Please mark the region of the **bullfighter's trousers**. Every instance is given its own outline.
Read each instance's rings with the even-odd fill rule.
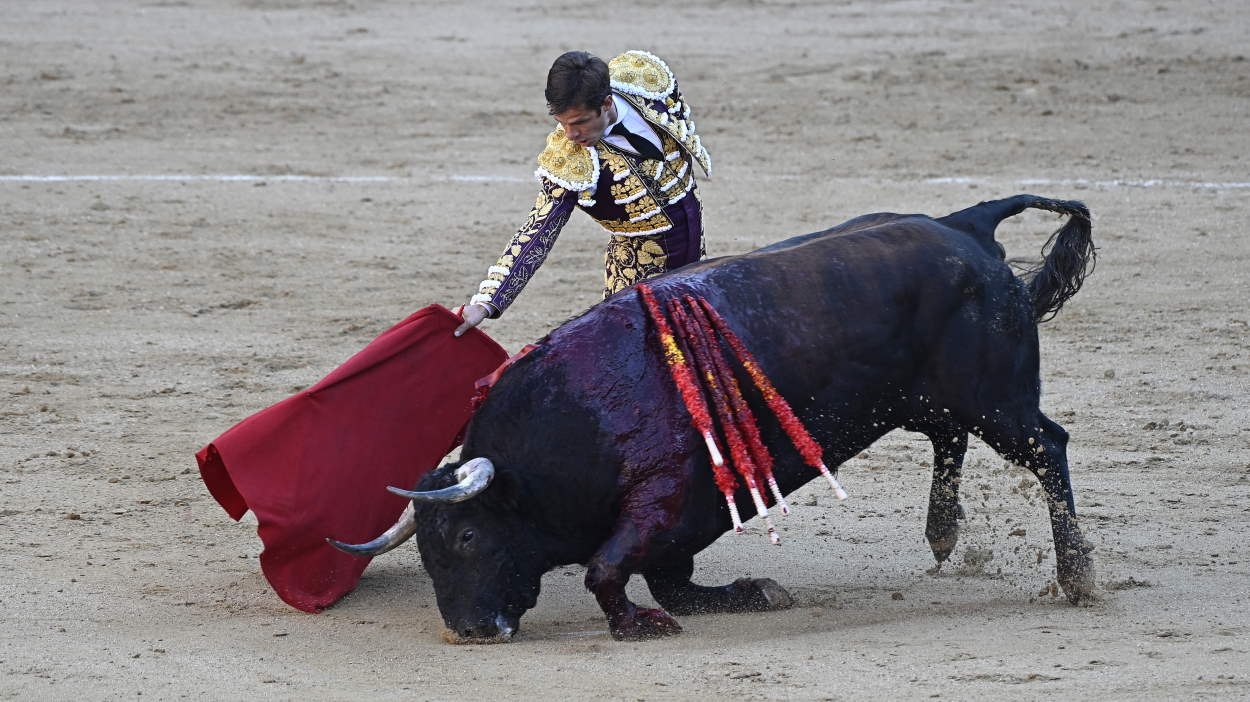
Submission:
[[[701,205],[695,193],[692,189],[685,198],[663,209],[673,226],[666,231],[651,235],[632,236],[612,235],[605,252],[605,297],[640,282],[699,260],[705,255]]]

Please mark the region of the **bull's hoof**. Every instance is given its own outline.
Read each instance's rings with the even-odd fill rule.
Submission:
[[[933,553],[936,562],[940,565],[948,560],[957,543],[957,531],[950,534],[949,536],[934,540],[929,540],[929,544]]]
[[[1064,558],[1064,562],[1059,565],[1059,587],[1064,588],[1064,594],[1073,605],[1091,605],[1099,599],[1094,590],[1094,560],[1084,553],[1073,558]]]
[[[1074,605],[1090,605],[1098,599],[1095,593],[1095,567],[1089,553],[1093,548],[1083,543],[1080,549],[1071,551],[1057,559],[1057,579],[1069,602]]]
[[[615,623],[610,626],[610,632],[614,639],[625,641],[639,641],[659,638],[678,634],[682,632],[682,626],[663,610],[637,607],[632,618]]]
[[[1095,590],[1093,571],[1092,565],[1087,573],[1082,575],[1079,579],[1059,578],[1059,584],[1070,603],[1079,606],[1089,606],[1098,600]]]
[[[947,561],[958,543],[959,521],[966,518],[962,504],[956,503],[946,519],[938,519],[933,516],[934,512],[931,507],[931,516],[925,534],[936,561],[939,565]]]
[[[770,578],[743,578],[735,581],[734,585],[744,590],[754,590],[753,596],[747,609],[751,611],[771,611],[791,608],[794,604],[793,598],[787,590]]]

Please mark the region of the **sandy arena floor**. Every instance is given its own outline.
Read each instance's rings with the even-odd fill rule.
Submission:
[[[1239,0],[1002,3],[986,1],[639,3],[611,10],[590,4],[476,3],[463,7],[379,0],[158,0],[130,3],[50,0],[9,4],[0,25],[0,537],[0,697],[11,699],[736,699],[1174,699],[1250,697],[1250,314],[1246,222],[1250,220],[1250,15]],[[818,482],[799,492],[778,549],[759,534],[723,538],[697,560],[702,582],[771,575],[797,596],[794,610],[757,615],[683,617],[683,636],[641,644],[613,642],[577,567],[553,571],[515,644],[448,647],[429,583],[412,546],[374,562],[355,593],[321,616],[284,606],[259,574],[254,522],[232,523],[201,486],[192,453],[238,420],[314,382],[392,323],[427,303],[462,303],[534,200],[533,159],[551,125],[540,94],[550,60],[568,48],[653,50],[676,70],[717,167],[702,185],[710,254],[731,254],[877,210],[939,214],[1019,192],[1086,200],[1094,214],[1100,264],[1086,286],[1043,331],[1044,409],[1070,430],[1072,470],[1084,527],[1096,549],[1101,602],[1081,609],[1056,596],[1049,530],[1035,481],[978,444],[965,471],[966,526],[951,564],[935,575],[923,532],[930,452],[922,437],[894,433],[841,471],[853,499],[837,505]],[[512,351],[598,300],[604,235],[583,215],[575,215],[551,259],[508,315],[485,328]],[[1034,256],[1056,219],[1031,213],[999,229],[1011,255]],[[606,15],[638,16],[634,26],[605,22]]]

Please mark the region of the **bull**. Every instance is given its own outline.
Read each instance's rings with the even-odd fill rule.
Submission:
[[[648,282],[661,300],[688,293],[704,297],[753,349],[759,364],[823,448],[827,465],[838,466],[896,427],[922,433],[932,442],[934,466],[925,535],[938,564],[948,559],[958,537],[960,473],[970,434],[1036,475],[1048,500],[1059,585],[1074,605],[1094,597],[1092,550],[1078,525],[1066,454],[1068,433],[1040,411],[1038,328],[1078,290],[1095,257],[1088,209],[1078,202],[1023,195],[982,203],[940,218],[883,213],[862,216],[825,231],[797,237],[745,254],[702,261]],[[557,328],[502,375],[466,429],[461,459],[423,475],[414,491],[392,490],[413,500],[394,527],[370,543],[335,546],[368,557],[394,548],[414,534],[445,624],[462,642],[512,639],[523,613],[536,605],[542,574],[563,564],[586,565],[585,585],[601,605],[613,638],[644,639],[681,631],[672,615],[770,610],[791,605],[790,595],[772,579],[741,579],[719,587],[691,583],[694,556],[731,528],[730,515],[713,480],[708,455],[674,386],[637,290],[624,290]],[[1068,217],[1047,243],[1041,263],[1020,275],[1013,273],[994,234],[998,223],[1030,207]],[[818,476],[790,446],[778,425],[760,422],[763,439],[776,453],[775,475],[784,494]],[[661,610],[637,606],[626,596],[626,583],[641,573]],[[756,513],[743,488],[735,497],[745,519]]]

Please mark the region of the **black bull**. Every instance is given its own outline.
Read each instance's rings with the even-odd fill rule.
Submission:
[[[1037,475],[1047,495],[1057,559],[1058,581],[1073,604],[1093,597],[1092,551],[1078,528],[1066,456],[1067,432],[1041,413],[1037,322],[1050,318],[1079,287],[1094,258],[1088,211],[1082,204],[1023,195],[975,206],[942,218],[882,213],[859,217],[827,231],[797,237],[742,255],[703,261],[650,282],[659,300],[691,293],[706,298],[753,350],[761,366],[822,447],[827,465],[838,466],[896,427],[924,433],[935,449],[926,536],[939,563],[947,558],[956,543],[960,473],[969,433]],[[383,538],[344,550],[370,555],[391,549],[414,532],[445,623],[462,640],[509,639],[538,596],[541,575],[562,564],[586,564],[585,586],[595,595],[616,638],[643,638],[679,632],[681,627],[663,610],[639,608],[626,597],[626,582],[641,572],[657,602],[672,614],[757,610],[788,606],[791,598],[771,579],[742,579],[718,588],[692,584],[693,556],[730,529],[730,516],[715,485],[707,454],[660,354],[658,339],[636,290],[625,290],[559,327],[503,375],[469,425],[462,453],[468,462],[444,465],[422,478],[414,500],[414,507]],[[1068,215],[1039,267],[1017,278],[993,235],[998,223],[1030,207]],[[751,398],[765,443],[777,453],[776,478],[786,494],[820,475],[801,460],[759,399]],[[735,497],[745,519],[755,512],[742,488]]]

